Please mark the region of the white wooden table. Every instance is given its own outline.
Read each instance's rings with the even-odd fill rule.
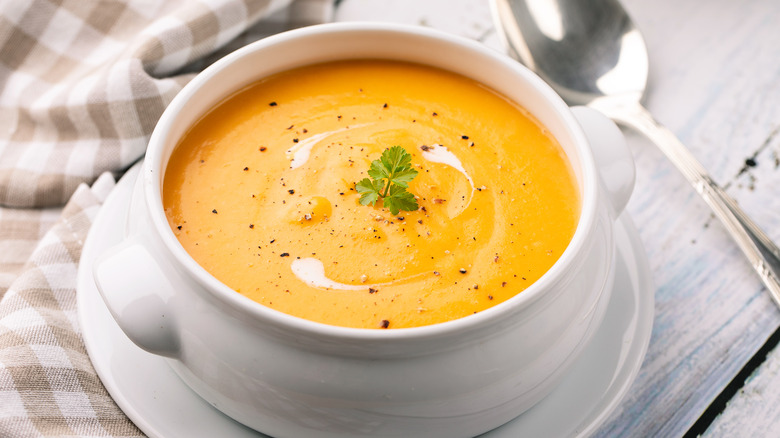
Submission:
[[[597,434],[601,436],[708,436],[780,436],[780,349],[774,348],[780,338],[780,313],[747,262],[705,205],[661,153],[642,137],[627,133],[637,163],[637,185],[628,209],[638,228],[650,260],[657,289],[653,336],[642,369],[630,392]],[[647,107],[658,119],[678,135],[714,177],[776,242],[780,242],[780,0],[623,0],[648,43],[651,69]],[[363,20],[388,21],[428,26],[468,37],[500,50],[502,46],[493,26],[487,0],[343,0],[336,3],[335,21]]]

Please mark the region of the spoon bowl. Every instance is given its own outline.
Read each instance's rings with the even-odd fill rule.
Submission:
[[[491,4],[495,25],[511,56],[523,63],[551,85],[569,105],[587,105],[600,111],[621,125],[633,128],[645,135],[661,150],[686,178],[709,206],[743,252],[767,288],[776,304],[780,307],[780,251],[771,240],[712,179],[704,168],[673,133],[656,121],[640,103],[646,91],[649,66],[647,49],[642,36],[618,0],[492,0]]]
[[[614,0],[541,0],[514,1],[501,0],[493,2],[496,20],[499,24],[511,55],[533,70],[556,90],[568,104],[584,105],[604,96],[620,96],[626,100],[640,101],[647,84],[648,66],[647,50],[643,38],[621,6]]]

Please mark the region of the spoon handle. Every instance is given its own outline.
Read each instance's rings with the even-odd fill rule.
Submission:
[[[764,232],[747,216],[730,196],[713,181],[706,170],[672,132],[662,125],[639,103],[623,106],[602,105],[595,102],[593,106],[617,122],[634,128],[644,134],[660,149],[685,177],[710,207],[746,256],[768,290],[776,304],[780,307],[780,250]]]

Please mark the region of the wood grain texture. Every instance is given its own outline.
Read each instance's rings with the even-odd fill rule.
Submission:
[[[780,426],[780,411],[777,407],[780,393],[780,351],[775,350],[746,382],[744,387],[733,397],[724,411],[712,424],[703,436],[704,438],[721,437],[751,437],[776,436]]]
[[[596,436],[682,436],[780,324],[780,313],[734,243],[683,178],[652,144],[635,134],[626,133],[637,164],[637,187],[627,209],[639,228],[657,285],[654,329],[648,353],[637,380],[621,405]],[[780,6],[777,0],[655,0],[627,0],[623,1],[647,40],[651,67],[647,108],[674,132],[719,182],[775,241],[780,241]],[[336,21],[359,20],[389,21],[429,26],[481,41],[491,47],[500,48],[486,0],[344,0],[336,10]],[[768,430],[780,430],[780,416],[774,408],[780,404],[780,353],[774,351],[765,365],[758,369],[743,391],[736,396],[706,435],[716,436],[757,436]],[[747,158],[757,165],[746,166]]]
[[[657,285],[654,333],[645,363],[630,394],[598,435],[679,436],[687,430],[780,323],[780,314],[746,261],[704,204],[656,149],[632,137],[639,175],[636,190],[628,209],[636,221],[647,250]],[[775,134],[780,124],[780,31],[776,25],[780,16],[780,3],[767,1],[731,2],[666,1],[626,3],[647,39],[651,58],[651,89],[647,99],[648,109],[678,135],[714,177],[775,240],[780,240],[780,176],[775,161],[780,142]],[[758,166],[742,172],[746,159],[754,157]],[[759,421],[746,412],[742,421]]]

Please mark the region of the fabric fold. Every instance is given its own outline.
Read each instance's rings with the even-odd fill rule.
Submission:
[[[81,336],[76,305],[78,268],[82,247],[95,215],[121,173],[142,156],[154,126],[167,105],[195,74],[230,51],[274,33],[331,20],[332,0],[120,0],[108,2],[35,0],[0,2],[0,437],[76,436],[131,437],[144,435],[121,411],[103,387],[89,359]]]
[[[118,172],[142,156],[156,121],[173,98],[197,71],[225,53],[218,51],[273,13],[288,5],[290,0],[228,0],[194,1],[189,0],[93,2],[67,0],[57,3],[39,0],[30,2],[3,2],[0,9],[0,119],[0,205],[11,207],[38,207],[64,205],[79,184],[90,183],[104,171]],[[277,27],[288,28],[290,23],[282,22]]]
[[[84,240],[95,216],[115,181],[106,173],[91,189],[85,185],[79,186],[54,226],[43,236],[27,262],[0,302],[0,436],[144,436],[131,421],[127,419],[104,388],[90,361],[83,343],[77,317],[76,296],[76,272]]]

